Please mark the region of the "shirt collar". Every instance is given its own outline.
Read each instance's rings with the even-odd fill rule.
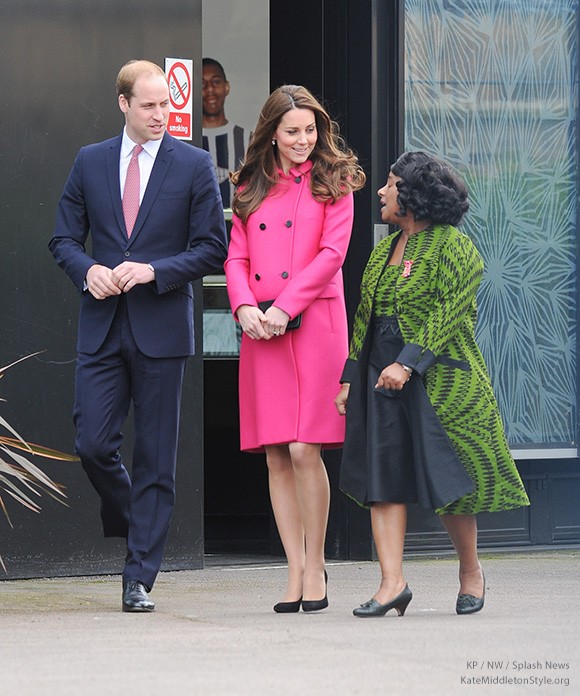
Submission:
[[[123,131],[121,149],[121,158],[125,158],[130,156],[136,144],[126,133],[126,127]],[[155,159],[161,145],[163,138],[156,140],[150,140],[142,144],[143,149],[154,159]]]

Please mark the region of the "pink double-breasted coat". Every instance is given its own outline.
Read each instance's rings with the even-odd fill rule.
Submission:
[[[333,203],[322,203],[315,200],[310,192],[310,170],[313,164],[309,161],[285,174],[279,170],[279,182],[245,224],[234,215],[228,256],[225,266],[229,299],[233,313],[243,304],[256,306],[258,302],[275,299],[274,304],[293,317],[302,312],[302,327],[270,340],[253,340],[244,333],[240,350],[239,383],[241,450],[262,451],[265,445],[294,442],[319,443],[325,448],[340,447],[344,439],[344,418],[338,415],[333,402],[340,387],[339,381],[348,353],[348,334],[341,266],[347,253],[353,222],[353,197],[352,192]]]

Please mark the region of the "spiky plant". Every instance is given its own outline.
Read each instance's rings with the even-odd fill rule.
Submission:
[[[31,461],[27,455],[32,455],[54,460],[69,461],[75,461],[79,458],[43,446],[28,442],[0,415],[0,426],[10,433],[10,435],[0,435],[0,506],[9,524],[13,527],[9,514],[2,495],[7,494],[33,512],[39,513],[41,509],[39,503],[33,497],[40,497],[43,492],[52,497],[63,504],[66,497],[63,486],[55,482]],[[7,370],[17,364],[42,352],[42,350],[15,361],[10,364],[0,368],[0,378],[2,378]],[[0,555],[0,565],[6,573],[6,567]],[[1,397],[0,401],[5,402]]]

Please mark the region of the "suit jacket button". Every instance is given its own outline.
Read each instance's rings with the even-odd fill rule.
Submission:
[[[255,278],[257,282],[258,281],[261,279],[261,276],[258,274],[255,274]]]
[[[131,253],[132,252],[126,251],[124,254],[125,257],[130,257]]]
[[[266,228],[266,224],[261,222],[259,226],[260,230],[265,230]]]
[[[288,272],[284,271],[285,272],[282,272],[281,276],[283,279],[287,279],[289,275]]]
[[[286,227],[289,228],[292,226],[292,222],[291,220],[287,220],[285,224]]]

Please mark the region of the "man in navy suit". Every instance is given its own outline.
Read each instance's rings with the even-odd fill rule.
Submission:
[[[49,246],[59,266],[67,273],[81,294],[77,350],[74,417],[76,429],[76,449],[93,486],[101,496],[101,514],[105,536],[122,536],[128,540],[123,576],[122,611],[152,611],[155,605],[148,596],[160,567],[174,503],[176,454],[182,381],[187,357],[194,353],[192,281],[220,269],[228,251],[221,199],[210,154],[166,134],[169,105],[168,83],[161,67],[147,61],[131,61],[121,69],[117,78],[118,105],[125,116],[125,129],[118,137],[80,149],[58,205],[56,228]],[[127,472],[120,454],[121,430],[132,400],[135,438],[131,476]],[[135,193],[136,222],[126,222],[123,212],[125,181]],[[84,246],[90,233],[92,244],[90,254]],[[130,163],[136,145],[137,168]]]

